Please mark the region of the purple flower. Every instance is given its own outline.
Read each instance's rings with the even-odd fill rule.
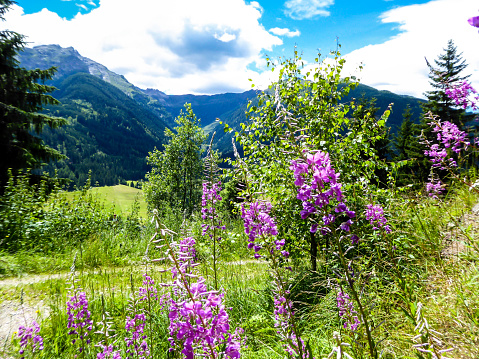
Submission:
[[[430,180],[431,181],[426,183],[426,191],[429,197],[437,199],[440,194],[445,190],[444,186],[445,186],[440,180],[432,179]]]
[[[359,237],[357,235],[353,234],[352,236],[351,234],[351,239],[352,245],[356,245],[359,241]]]
[[[339,291],[337,295],[337,306],[339,310],[339,316],[345,320],[343,327],[346,329],[350,328],[353,332],[357,330],[357,328],[361,323],[354,308],[352,301],[350,299],[349,295],[341,291]]]
[[[248,236],[248,248],[254,248],[256,253],[262,248],[254,242],[261,237],[275,237],[278,233],[277,227],[275,221],[270,215],[272,207],[270,202],[257,202],[251,203],[248,209],[246,209],[243,203],[241,215],[244,221],[245,232]]]
[[[472,26],[477,27],[479,27],[479,16],[476,16],[468,19],[468,23]]]
[[[216,207],[218,202],[222,200],[222,199],[219,193],[221,192],[221,182],[215,183],[207,182],[203,182],[202,207],[201,211],[202,215],[202,219],[208,222],[208,224],[202,224],[203,231],[202,234],[204,236],[208,233],[210,238],[214,238],[218,241],[221,240],[221,237],[215,237],[215,230],[225,230],[225,227],[223,226],[221,221],[218,217]]]
[[[68,321],[67,326],[70,330],[68,334],[74,336],[72,343],[76,343],[76,336],[82,343],[79,348],[79,352],[83,351],[83,346],[85,342],[89,345],[90,340],[86,338],[94,325],[91,319],[91,314],[88,308],[88,301],[85,292],[80,292],[78,288],[75,288],[73,294],[67,302],[67,311]]]
[[[141,301],[145,301],[149,298],[157,301],[158,299],[157,289],[156,289],[154,280],[145,273],[144,275],[143,273],[144,278],[143,283],[143,287],[140,287],[137,294],[139,300]]]
[[[434,117],[433,118],[429,125],[433,126],[433,131],[436,135],[438,143],[431,144],[426,138],[424,142],[429,148],[424,152],[429,158],[432,163],[432,166],[444,170],[452,170],[453,167],[457,167],[456,161],[451,157],[451,153],[459,154],[463,150],[467,150],[471,143],[467,140],[467,134],[459,129],[455,124],[447,121],[442,122]],[[439,193],[444,190],[442,181],[436,179],[434,173],[432,173],[429,181],[426,185],[426,191],[431,197],[436,198]],[[450,91],[447,96],[451,96]]]
[[[390,227],[386,226],[387,220],[384,216],[384,212],[383,208],[379,205],[375,205],[369,204],[366,207],[365,215],[367,220],[369,220],[370,224],[373,226],[373,230],[377,230],[381,228],[382,228],[387,232],[385,233],[390,233],[391,231]]]
[[[114,351],[114,349],[113,345],[107,345],[109,346],[103,345],[101,345],[102,351],[102,352],[97,354],[97,359],[121,359],[121,356],[119,351]]]
[[[241,342],[239,336],[239,329],[234,333],[230,333],[229,315],[224,305],[224,293],[208,290],[204,278],[195,273],[194,251],[195,240],[190,237],[177,242],[169,243],[168,257],[171,263],[172,283],[172,290],[169,297],[163,298],[165,303],[163,309],[168,310],[170,352],[181,352],[185,358],[191,358],[203,356],[213,358],[222,357],[237,358],[241,357],[239,351]],[[138,332],[137,337],[142,338],[143,317],[136,317],[127,321],[127,332],[129,327],[133,333]]]
[[[344,231],[347,232],[351,231],[350,230],[350,226],[352,225],[352,221],[350,220],[348,220],[342,223],[341,224],[339,228]]]
[[[463,81],[460,85],[449,88],[445,90],[445,94],[452,100],[453,100],[456,105],[464,109],[471,108],[474,110],[478,109],[479,96],[474,88],[467,81]],[[469,20],[475,19],[474,17]]]
[[[133,313],[134,315],[126,317],[125,330],[130,335],[124,338],[127,348],[126,352],[129,358],[133,358],[134,357],[143,359],[150,355],[149,349],[146,340],[147,337],[144,332],[146,321],[146,317],[144,313]]]
[[[31,350],[32,354],[38,351],[43,350],[43,338],[38,334],[40,331],[40,327],[38,323],[34,320],[31,327],[20,326],[18,332],[18,337],[20,340],[20,347],[19,354],[22,355],[22,359],[24,358],[23,355],[26,351]]]
[[[339,228],[344,231],[350,231],[350,226],[354,223],[350,220],[356,217],[355,211],[350,211],[344,201],[344,195],[342,192],[342,185],[338,182],[339,176],[331,165],[329,154],[322,151],[316,151],[314,154],[305,152],[306,158],[306,163],[301,159],[291,161],[290,169],[294,172],[295,184],[298,188],[297,199],[301,200],[303,208],[300,212],[301,219],[306,219],[315,214],[321,214],[324,226],[320,228],[318,223],[313,223],[310,229],[310,233],[316,233],[319,228],[321,235],[326,235],[332,231],[327,227],[331,225],[337,220],[336,216],[330,213],[334,210],[338,217],[345,213],[349,219],[343,221]]]

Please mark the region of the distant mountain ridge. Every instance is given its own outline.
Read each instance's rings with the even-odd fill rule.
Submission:
[[[68,156],[68,160],[50,164],[45,168],[50,171],[58,170],[61,177],[69,178],[76,184],[80,186],[85,179],[89,170],[92,170],[92,180],[102,185],[112,185],[124,180],[137,180],[143,178],[148,169],[145,158],[155,147],[161,148],[165,140],[164,135],[165,128],[172,128],[176,125],[174,120],[179,114],[185,102],[191,103],[194,112],[207,132],[217,131],[215,147],[226,155],[231,155],[231,136],[223,133],[223,126],[214,120],[218,119],[239,131],[241,122],[247,121],[245,112],[248,101],[256,98],[257,92],[252,90],[241,93],[231,93],[212,95],[168,95],[157,89],[142,89],[132,84],[123,76],[110,71],[107,67],[83,56],[72,47],[64,48],[58,45],[42,45],[26,49],[17,56],[21,66],[31,69],[36,68],[45,69],[53,66],[57,67],[57,72],[51,84],[59,89],[52,94],[63,104],[46,109],[52,114],[69,119],[69,125],[53,131],[46,129],[42,137],[48,145],[59,149]],[[380,115],[390,103],[394,103],[393,110],[388,122],[394,131],[398,128],[402,120],[402,113],[408,104],[411,108],[415,118],[419,118],[421,99],[395,94],[388,91],[380,91],[368,86],[360,84],[344,101],[363,96],[367,98],[376,97]]]

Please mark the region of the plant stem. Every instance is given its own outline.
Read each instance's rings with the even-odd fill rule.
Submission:
[[[358,308],[361,314],[362,319],[364,323],[368,341],[370,354],[371,354],[372,358],[378,358],[378,353],[374,341],[372,337],[367,318],[367,315],[363,307],[358,294],[354,287],[352,279],[350,275],[348,267],[344,257],[344,253],[342,249],[341,244],[337,235],[333,235],[339,252],[339,257],[345,273],[348,285],[355,300],[358,305]]]

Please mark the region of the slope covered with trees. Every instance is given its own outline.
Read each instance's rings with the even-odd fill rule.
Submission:
[[[143,178],[148,169],[146,162],[146,155],[156,146],[161,148],[164,138],[164,132],[166,125],[158,120],[156,116],[114,86],[86,73],[77,73],[66,78],[58,85],[59,89],[53,95],[61,101],[61,106],[48,108],[47,112],[52,115],[65,117],[68,121],[68,125],[59,130],[44,132],[43,137],[45,141],[58,149],[67,159],[49,164],[46,168],[51,173],[57,169],[59,177],[68,178],[75,184],[82,185],[91,169],[92,181],[101,185],[112,185],[127,179],[137,180]]]

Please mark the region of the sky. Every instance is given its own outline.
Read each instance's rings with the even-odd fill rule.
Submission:
[[[263,89],[278,76],[267,67],[265,58],[292,58],[295,45],[307,66],[312,65],[319,52],[325,57],[340,44],[340,50],[346,61],[343,76],[356,75],[364,84],[383,90],[424,98],[424,92],[431,89],[428,80],[428,70],[425,58],[432,62],[443,52],[449,39],[453,40],[458,50],[469,65],[464,73],[471,75],[470,81],[474,87],[479,88],[479,32],[467,23],[468,18],[479,15],[479,0],[259,0],[253,1],[239,0],[106,0],[18,0],[0,24],[0,29],[8,29],[25,35],[29,47],[48,44],[58,44],[63,47],[74,47],[80,54],[104,65],[114,72],[124,75],[130,82],[141,88],[154,88],[169,94],[210,94],[246,91],[254,84]]]

